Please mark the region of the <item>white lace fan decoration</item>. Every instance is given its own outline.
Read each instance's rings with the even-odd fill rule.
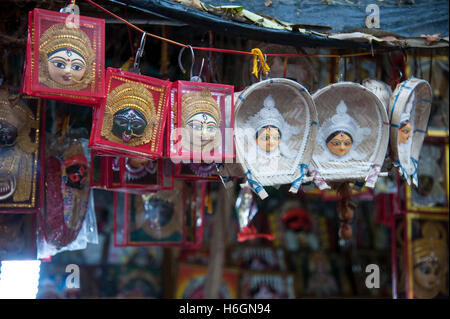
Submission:
[[[384,161],[389,139],[389,128],[386,110],[380,99],[373,93],[360,84],[349,82],[339,82],[320,89],[312,96],[318,112],[319,126],[314,153],[312,159],[310,173],[316,185],[321,189],[331,188],[327,182],[364,182],[367,187],[374,187]]]
[[[235,133],[236,159],[241,164],[249,185],[263,199],[268,196],[263,186],[275,186],[283,184],[292,184],[290,191],[296,193],[303,182],[307,172],[313,149],[317,132],[317,112],[312,99],[305,87],[294,81],[283,78],[272,78],[252,85],[242,92],[236,100],[235,109]]]
[[[397,85],[390,100],[388,112],[391,129],[390,134],[390,145],[392,161],[405,181],[410,185],[412,180],[413,184],[418,186],[418,178],[417,173],[418,161],[423,142],[426,135],[427,127],[431,109],[432,95],[431,87],[427,81],[416,78],[412,78]]]

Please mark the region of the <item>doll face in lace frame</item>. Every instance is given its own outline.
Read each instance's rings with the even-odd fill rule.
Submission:
[[[332,153],[337,156],[343,156],[349,152],[353,144],[353,140],[352,136],[348,133],[343,131],[336,131],[329,136],[326,141],[327,146],[331,153]]]
[[[266,125],[268,126],[264,126],[257,131],[256,136],[256,140],[257,144],[260,149],[269,153],[275,151],[279,147],[281,140],[281,134],[280,129],[274,126]]]
[[[51,79],[59,84],[64,85],[73,85],[79,83],[83,78],[86,72],[87,65],[86,60],[83,55],[69,48],[65,48],[53,52],[48,55],[48,69],[49,75]]]

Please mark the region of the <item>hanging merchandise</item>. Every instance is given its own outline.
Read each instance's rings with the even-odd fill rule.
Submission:
[[[0,261],[11,260],[31,260],[36,259],[36,214],[8,213],[1,212],[0,215]]]
[[[404,215],[402,219],[398,221],[393,233],[396,238],[396,247],[392,261],[395,265],[393,276],[398,281],[395,286],[395,293],[398,298],[419,299],[448,299],[449,292],[448,277],[448,214],[423,214],[411,213]]]
[[[367,78],[362,81],[362,85],[368,89],[378,97],[383,103],[386,109],[388,112],[389,102],[393,92],[390,86],[384,82],[375,79]]]
[[[367,187],[373,188],[376,182],[384,160],[389,140],[389,128],[386,110],[378,97],[366,88],[356,83],[346,82],[332,84],[317,91],[313,96],[314,101],[317,108],[320,125],[311,165],[313,169],[310,171],[318,188],[322,190],[331,187],[326,183],[364,182]]]
[[[0,213],[31,213],[38,212],[41,208],[43,200],[43,177],[41,167],[43,161],[44,147],[44,139],[42,134],[44,125],[44,102],[38,98],[14,95],[10,94],[5,90],[0,90]]]
[[[137,194],[145,194],[149,192],[154,192],[160,190],[169,190],[173,188],[174,180],[174,174],[175,166],[169,159],[145,160],[137,158],[122,158],[114,157],[109,163],[108,173],[119,172],[119,181],[113,177],[108,178],[110,182],[108,185],[108,190],[127,192]]]
[[[405,201],[407,211],[427,212],[438,213],[448,213],[448,194],[445,188],[448,187],[448,174],[449,170],[448,161],[448,144],[441,143],[437,144],[432,144],[425,140],[420,156],[417,170],[418,182],[418,187],[405,186]]]
[[[353,218],[356,205],[350,201],[353,191],[348,183],[352,182],[360,186],[364,185],[369,188],[374,188],[384,162],[389,140],[389,129],[387,113],[382,101],[372,92],[359,84],[350,82],[339,82],[318,90],[313,96],[317,108],[320,125],[318,132],[316,145],[312,159],[311,175],[317,187],[322,190],[331,188],[328,183],[337,191],[341,198],[338,204],[339,218],[342,223],[338,233],[341,238],[348,239],[352,236],[352,229],[349,223]]]
[[[220,181],[220,176],[218,175],[217,164],[213,162],[211,163],[188,163],[184,164],[182,163],[176,164],[175,178],[179,179],[190,180],[218,181]]]
[[[88,152],[86,139],[72,139],[68,135],[50,142],[46,163],[46,202],[45,209],[39,216],[38,257],[45,258],[66,250],[85,249],[88,242],[94,243],[98,242],[93,199],[93,195],[89,187],[89,168],[90,156]]]
[[[97,109],[94,116],[90,142],[91,148],[105,154],[125,157],[130,156],[146,159],[158,158],[162,157],[163,147],[163,137],[168,109],[168,98],[170,82],[157,79],[130,72],[126,72],[119,69],[107,68],[106,76],[107,97]]]
[[[143,195],[138,195],[116,192],[114,194],[114,246],[125,246],[171,246],[197,248],[201,244],[205,196],[205,184],[200,182],[188,183],[179,181],[175,181],[174,189],[169,191],[164,190]]]
[[[432,95],[431,87],[427,81],[416,78],[412,78],[397,85],[390,100],[388,112],[389,116],[389,122],[391,126],[390,137],[390,146],[392,159],[402,178],[410,185],[411,181],[417,187],[419,182],[417,172],[419,155],[421,150],[424,139],[427,133],[427,127],[431,109]]]
[[[171,102],[171,115],[169,121],[169,131],[167,145],[167,152],[172,160],[199,163],[223,162],[234,157],[233,129],[234,125],[234,104],[233,99],[234,87],[230,85],[207,83],[202,83],[200,76],[192,76],[192,64],[190,81],[177,81],[172,85]]]
[[[252,190],[248,187],[243,187],[240,191],[236,201],[235,208],[238,219],[239,227],[241,231],[246,227],[248,227],[253,218],[256,214],[258,212],[258,208],[255,199],[253,198],[253,194]]]
[[[313,101],[307,90],[300,84],[292,80],[281,78],[274,78],[265,80],[252,85],[240,94],[236,102],[235,133],[237,160],[241,164],[249,185],[263,199],[269,196],[262,186],[271,186],[292,183],[290,191],[296,193],[306,177],[316,138],[317,126],[317,112]]]
[[[154,192],[160,190],[169,190],[173,188],[175,172],[175,166],[169,159],[147,160],[136,158],[123,158],[111,156],[99,155],[96,153],[92,156],[91,167],[91,187],[100,189],[138,194],[145,194],[149,192]]]
[[[22,84],[22,93],[77,104],[94,106],[105,96],[104,88],[105,32],[105,23],[103,19],[84,17],[71,13],[62,13],[40,9],[35,9],[29,13],[28,37]]]

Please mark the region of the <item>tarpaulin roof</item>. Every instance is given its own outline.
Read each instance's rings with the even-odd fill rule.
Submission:
[[[302,46],[318,47],[355,48],[369,48],[372,41],[373,47],[448,47],[448,35],[449,31],[448,20],[449,4],[447,0],[324,0],[320,1],[304,0],[226,0],[180,1],[184,3],[202,4],[207,9],[222,6],[241,6],[252,13],[257,13],[281,22],[296,26],[294,30],[275,29],[259,25],[250,21],[241,21],[230,16],[218,15],[214,9],[208,11],[181,4],[176,1],[160,0],[111,0],[112,2],[125,4],[151,13],[155,13],[201,28],[262,41]],[[366,9],[369,4],[376,4],[379,8],[380,29],[367,29],[366,24],[366,18],[371,12],[366,13]],[[431,41],[421,35],[437,35],[438,39]]]

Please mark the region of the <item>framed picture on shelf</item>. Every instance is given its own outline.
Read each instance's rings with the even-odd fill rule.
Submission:
[[[234,246],[230,252],[230,264],[239,268],[254,271],[286,271],[287,269],[285,255],[283,248],[266,247],[262,246]]]
[[[205,287],[208,270],[207,266],[183,263],[179,263],[178,270],[178,276],[176,285],[175,298],[178,299],[201,299],[205,298]],[[238,298],[238,280],[239,278],[237,270],[227,268],[223,270],[221,286],[220,284],[218,299],[234,299]]]
[[[254,272],[248,271],[241,274],[240,285],[240,298],[245,299],[295,299],[295,285],[294,276],[291,274],[269,272],[271,273]]]
[[[397,220],[395,232],[396,240],[396,268],[394,272],[394,277],[397,281],[395,294],[397,298],[420,299],[443,299],[448,298],[448,291],[449,287],[448,278],[448,253],[449,249],[448,239],[449,219],[448,214],[408,213],[404,217]]]

